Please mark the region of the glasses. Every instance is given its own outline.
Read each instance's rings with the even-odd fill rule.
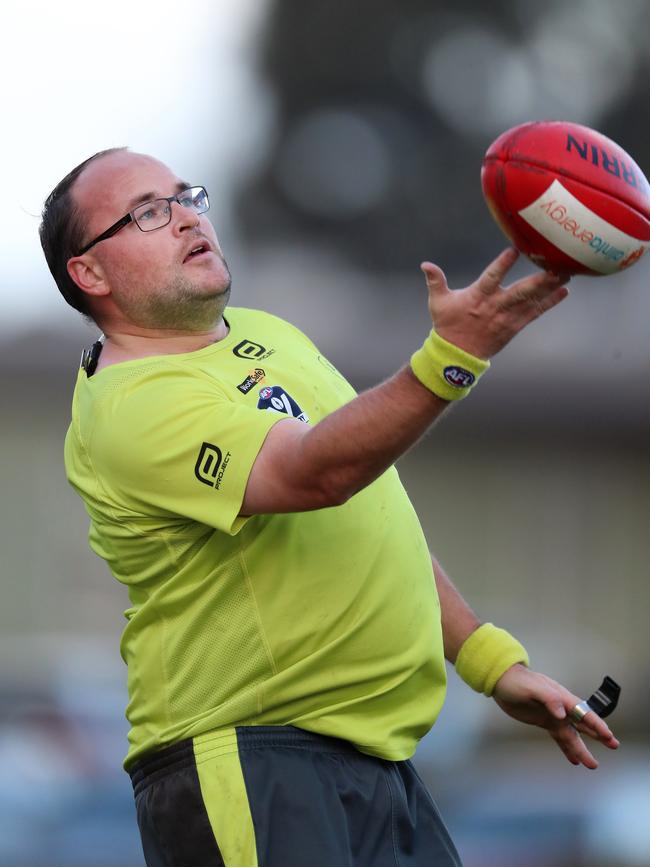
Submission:
[[[134,222],[141,231],[146,232],[152,231],[162,228],[170,223],[172,214],[171,203],[175,202],[197,214],[205,213],[209,208],[209,201],[206,189],[201,186],[187,188],[178,194],[168,197],[158,198],[141,204],[132,211],[128,213],[89,243],[81,249],[77,255],[82,255],[99,242],[110,238],[129,223]]]

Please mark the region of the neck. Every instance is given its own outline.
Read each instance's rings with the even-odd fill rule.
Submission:
[[[105,328],[105,343],[101,359],[101,366],[119,361],[141,358],[154,355],[177,354],[196,351],[225,338],[230,330],[222,316],[218,323],[206,330],[192,331],[142,328],[131,325],[119,329]]]

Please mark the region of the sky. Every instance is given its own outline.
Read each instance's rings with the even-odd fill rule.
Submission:
[[[190,4],[158,0],[113,0],[109,3],[70,0],[54,3],[24,0],[3,14],[3,47],[0,57],[3,129],[0,151],[5,176],[5,202],[0,212],[0,341],[19,330],[42,326],[43,321],[69,320],[70,310],[62,302],[45,264],[38,239],[39,217],[43,201],[59,180],[78,163],[100,149],[122,145],[153,154],[195,183],[205,183],[201,173],[210,172],[213,209],[218,202],[220,224],[226,221],[234,157],[243,170],[256,156],[256,144],[272,113],[272,103],[255,74],[254,41],[266,7],[266,0],[195,0]],[[15,183],[18,188],[16,203],[6,193]]]

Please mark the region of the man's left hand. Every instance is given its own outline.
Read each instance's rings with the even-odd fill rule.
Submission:
[[[610,749],[616,749],[620,744],[605,722],[593,711],[588,712],[581,722],[575,722],[570,716],[570,711],[581,699],[547,676],[530,670],[521,664],[516,664],[506,671],[497,682],[493,694],[495,701],[504,712],[518,721],[545,728],[571,763],[593,769],[598,768],[598,763],[583,741],[581,734],[598,741]]]

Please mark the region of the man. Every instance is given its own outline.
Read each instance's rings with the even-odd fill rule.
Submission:
[[[140,828],[148,867],[187,865],[241,867],[308,867],[461,864],[427,791],[407,759],[435,720],[445,695],[445,656],[472,687],[493,697],[514,718],[546,728],[572,764],[597,767],[578,731],[615,749],[619,742],[592,711],[576,723],[577,696],[529,668],[526,651],[509,633],[479,621],[427,550],[421,528],[392,465],[442,414],[451,400],[466,395],[494,356],[520,329],[568,295],[560,277],[541,273],[501,286],[517,255],[508,249],[469,288],[451,293],[440,268],[424,263],[434,330],[407,365],[384,383],[358,396],[305,335],[269,314],[227,307],[231,277],[207,214],[207,192],[184,182],[154,158],[116,149],[95,155],[69,174],[46,201],[40,235],[48,263],[65,300],[97,322],[104,335],[79,370],[65,452],[67,475],[84,500],[91,519],[90,544],[128,588],[131,601],[121,647],[129,672],[130,749],[125,764],[133,779]]]

